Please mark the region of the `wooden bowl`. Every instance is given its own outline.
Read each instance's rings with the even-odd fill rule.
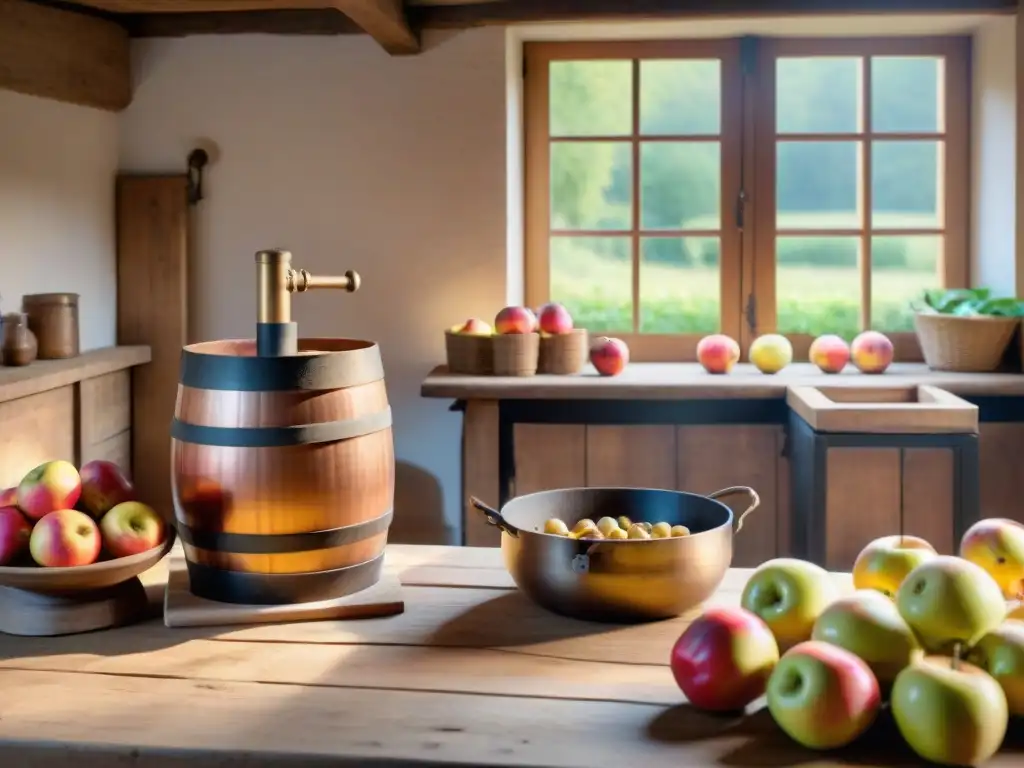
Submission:
[[[172,526],[167,526],[166,540],[159,546],[139,554],[97,562],[86,566],[60,567],[12,567],[0,566],[0,587],[9,587],[44,594],[62,594],[93,591],[114,586],[130,580],[152,567],[169,552],[175,541],[175,532]]]

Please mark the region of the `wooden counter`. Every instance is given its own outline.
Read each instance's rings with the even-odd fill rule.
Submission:
[[[980,514],[1024,520],[1024,498],[1018,483],[1024,451],[1024,374],[935,373],[922,364],[895,364],[883,375],[864,375],[849,366],[843,374],[826,375],[809,364],[794,364],[775,375],[764,375],[745,363],[726,376],[709,375],[697,364],[638,364],[632,364],[618,377],[598,377],[591,367],[579,376],[479,377],[449,374],[443,366],[435,369],[422,384],[422,396],[455,399],[464,412],[462,496],[474,495],[493,505],[515,496],[553,488],[611,485],[668,488],[706,494],[731,485],[748,485],[758,490],[763,503],[737,538],[734,564],[752,567],[771,557],[793,554],[792,468],[788,431],[787,389],[792,385],[880,390],[910,389],[926,384],[965,398],[979,409]],[[954,533],[945,523],[950,514],[954,469],[948,453],[928,448],[861,447],[846,449],[836,455],[845,468],[832,474],[849,498],[844,510],[873,510],[873,515],[857,514],[856,537],[847,544],[853,552],[875,535],[898,533],[909,519],[928,522],[917,530],[945,552],[954,548]],[[462,542],[471,546],[495,546],[500,537],[478,512],[465,505]]]
[[[421,388],[421,396],[433,398],[476,399],[616,399],[629,400],[690,399],[739,399],[784,398],[790,385],[818,386],[895,387],[933,385],[959,395],[971,394],[1024,396],[1024,374],[987,374],[935,372],[918,363],[895,364],[882,375],[865,375],[850,366],[841,374],[825,374],[809,363],[796,363],[774,375],[763,375],[750,364],[738,364],[729,375],[710,375],[697,363],[664,364],[660,363],[633,363],[623,373],[614,377],[600,377],[590,365],[578,376],[539,375],[532,377],[471,376],[449,373],[446,366],[437,366],[425,379]]]
[[[150,361],[150,349],[144,345],[99,349],[67,360],[39,361],[25,367],[0,369],[0,488],[14,485],[31,468],[49,459],[64,459],[80,464],[93,459],[110,459],[131,472],[132,419],[131,398],[131,369]]]
[[[516,590],[493,549],[391,546],[386,556],[398,565],[404,587],[405,613],[391,618],[227,629],[167,629],[157,620],[130,628],[59,638],[0,638],[0,751],[9,765],[92,768],[134,765],[152,768],[254,768],[258,766],[379,766],[416,768],[465,765],[618,768],[799,765],[876,767],[919,764],[884,717],[858,748],[817,755],[793,744],[773,723],[759,701],[745,718],[707,716],[686,706],[667,665],[671,646],[687,624],[683,619],[629,627],[592,624],[561,618],[532,605]],[[1018,767],[1024,759],[1024,736],[1018,734],[986,768]],[[733,570],[712,603],[736,605],[749,572]],[[159,600],[161,573],[148,575]],[[848,576],[834,576],[847,589]]]

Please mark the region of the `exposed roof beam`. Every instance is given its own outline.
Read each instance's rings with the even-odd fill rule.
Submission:
[[[114,22],[79,13],[34,4],[21,0],[0,0],[0,88],[36,96],[113,111],[127,107],[132,97],[129,40],[126,30]]]
[[[402,0],[332,0],[332,5],[341,11],[375,39],[385,50],[394,55],[414,54],[420,52],[420,41],[418,36],[410,27],[406,19]]]

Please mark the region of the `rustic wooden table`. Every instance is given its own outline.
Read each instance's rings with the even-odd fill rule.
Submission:
[[[684,704],[667,666],[669,649],[686,624],[685,619],[631,627],[602,626],[562,619],[531,605],[515,590],[495,549],[391,546],[387,554],[401,571],[407,607],[403,615],[382,619],[223,629],[166,629],[158,619],[129,628],[53,639],[0,637],[0,754],[4,766],[54,767],[235,768],[262,766],[587,766],[697,768],[701,766],[881,766],[920,765],[883,718],[859,747],[821,756],[794,746],[773,724],[763,708],[744,718],[704,716]],[[1019,734],[989,766],[1008,768],[1024,761],[1024,737]],[[733,570],[714,601],[735,604],[749,571]],[[157,601],[167,572],[158,569],[147,576]]]

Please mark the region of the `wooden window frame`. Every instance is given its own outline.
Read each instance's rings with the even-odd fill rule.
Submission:
[[[970,37],[940,37],[816,38],[758,38],[754,71],[744,71],[741,38],[678,40],[545,42],[524,44],[524,193],[525,295],[527,306],[537,306],[549,300],[550,189],[549,70],[553,60],[633,59],[632,134],[619,137],[585,137],[582,141],[611,140],[632,142],[632,227],[621,234],[631,236],[634,327],[639,327],[640,228],[639,151],[640,141],[717,140],[713,137],[652,137],[639,135],[639,61],[657,59],[720,59],[722,80],[720,133],[717,138],[721,145],[720,304],[721,331],[740,341],[743,358],[755,336],[776,331],[775,216],[775,60],[785,56],[863,56],[864,125],[856,134],[810,134],[806,137],[863,141],[860,194],[862,252],[861,267],[861,301],[870,301],[870,272],[862,263],[870,255],[870,141],[891,135],[870,133],[870,56],[945,56],[944,129],[940,134],[891,134],[892,138],[943,139],[944,183],[940,189],[944,245],[941,271],[947,288],[969,286]],[[704,334],[661,334],[615,333],[629,344],[632,360],[656,362],[696,360],[696,344]],[[920,361],[922,356],[914,333],[890,333],[899,361]],[[811,337],[791,334],[796,360],[806,360]],[[702,236],[704,232],[674,234]],[[742,229],[736,218],[744,214]],[[862,306],[862,322],[869,308]],[[746,202],[739,205],[741,190]]]

